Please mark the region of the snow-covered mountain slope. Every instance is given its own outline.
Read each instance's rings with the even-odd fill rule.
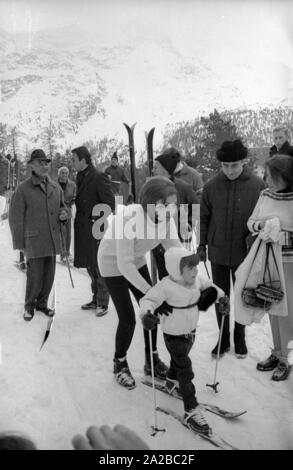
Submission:
[[[211,444],[194,435],[169,417],[159,414],[159,426],[166,427],[166,432],[154,437],[150,436],[153,419],[152,390],[140,384],[144,361],[141,324],[138,319],[134,338],[129,354],[129,364],[138,384],[134,391],[125,390],[115,382],[112,375],[114,338],[117,317],[111,302],[108,315],[98,319],[93,313],[82,311],[79,306],[90,298],[90,281],[84,270],[72,270],[76,288],[72,289],[66,267],[57,264],[56,282],[57,292],[57,312],[49,339],[41,352],[40,347],[47,324],[47,318],[38,313],[29,324],[22,319],[25,282],[25,275],[12,264],[19,254],[11,249],[11,238],[6,220],[0,224],[0,248],[1,252],[0,275],[0,334],[1,350],[0,381],[1,397],[0,406],[1,422],[0,431],[17,430],[28,433],[35,441],[40,449],[71,449],[71,436],[84,431],[91,424],[122,424],[132,427],[154,449],[215,449]],[[201,401],[215,403],[232,410],[247,410],[247,414],[233,422],[205,413],[207,419],[212,428],[240,449],[292,449],[293,423],[293,373],[286,382],[275,383],[270,380],[270,373],[256,372],[256,360],[268,356],[271,344],[270,331],[267,318],[260,324],[247,329],[249,356],[244,360],[237,359],[232,351],[220,360],[218,372],[220,392],[216,395],[205,386],[213,381],[215,362],[209,354],[217,339],[216,315],[212,309],[201,317],[195,345],[191,353],[198,396]],[[182,403],[157,392],[157,404],[172,407],[179,412],[183,412]],[[167,362],[168,356],[159,331],[159,349],[161,357]]]
[[[210,44],[207,37],[202,37],[202,42],[179,47],[176,38],[146,21],[135,24],[126,21],[118,27],[113,35],[103,32],[89,33],[76,26],[26,34],[22,33],[12,34],[0,29],[0,74],[1,88],[0,121],[16,127],[25,134],[22,141],[34,146],[39,143],[41,132],[48,126],[50,115],[53,119],[55,134],[60,148],[86,140],[107,135],[124,135],[122,122],[138,122],[141,126],[137,146],[144,146],[143,130],[156,125],[157,133],[168,123],[192,118],[204,111],[225,107],[233,108],[251,103],[276,103],[281,100],[277,80],[268,81],[267,76],[275,63],[252,52],[246,55],[231,57],[231,42],[212,38]],[[219,51],[214,48],[214,42],[218,43]]]

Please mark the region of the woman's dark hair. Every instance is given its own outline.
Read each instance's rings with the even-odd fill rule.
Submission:
[[[172,195],[177,195],[177,191],[173,182],[168,178],[161,176],[150,177],[150,179],[144,183],[139,194],[139,202],[142,206],[145,211],[147,211],[147,206],[151,204],[155,204],[161,200],[164,204],[168,197]]]
[[[87,165],[89,165],[92,163],[92,159],[90,154],[88,150],[85,146],[81,146],[72,150],[72,153],[75,153],[77,156],[79,160],[80,160],[84,159]]]
[[[194,253],[190,255],[182,258],[179,265],[180,273],[182,274],[184,267],[187,267],[191,269],[199,264],[199,256],[195,253]]]
[[[37,450],[37,448],[33,442],[29,439],[18,434],[7,432],[0,434],[0,451],[5,450]]]
[[[293,191],[293,157],[291,156],[278,154],[272,157],[266,162],[266,166],[270,173],[271,177],[274,181],[278,181],[280,177],[284,180],[285,184],[284,189],[288,189]]]

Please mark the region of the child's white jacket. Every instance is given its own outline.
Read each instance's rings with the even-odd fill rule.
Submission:
[[[171,248],[165,253],[166,268],[170,275],[160,281],[147,292],[140,302],[140,318],[149,310],[153,313],[155,309],[161,305],[165,301],[170,305],[176,307],[182,307],[190,305],[198,301],[202,290],[212,286],[216,288],[218,292],[218,299],[224,296],[224,292],[219,288],[209,279],[197,275],[194,285],[190,286],[181,285],[178,281],[182,280],[179,268],[180,262],[182,257],[186,257],[192,253],[182,248]],[[173,308],[173,312],[168,315],[160,315],[160,322],[163,332],[172,335],[178,335],[189,334],[197,327],[199,316],[199,311],[197,305],[191,308],[179,309]]]

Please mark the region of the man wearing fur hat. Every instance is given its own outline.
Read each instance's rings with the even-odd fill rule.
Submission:
[[[62,188],[48,176],[48,172],[50,160],[41,149],[37,149],[32,152],[29,162],[32,172],[31,177],[20,183],[13,195],[11,201],[9,216],[9,222],[12,235],[14,249],[24,252],[27,259],[27,276],[24,319],[28,321],[32,319],[36,309],[48,316],[54,316],[54,311],[47,306],[48,299],[54,280],[55,275],[56,255],[60,254],[61,248],[60,223],[67,221],[68,215],[64,202]]]
[[[232,141],[224,141],[221,147],[216,154],[218,159],[221,163],[221,168],[217,175],[205,184],[202,195],[200,221],[200,244],[198,248],[198,253],[202,261],[206,261],[206,246],[208,250],[208,257],[211,263],[213,282],[225,291],[226,295],[230,296],[230,276],[235,283],[235,271],[242,262],[247,254],[246,243],[246,238],[249,233],[247,225],[247,221],[253,210],[261,192],[265,185],[262,179],[253,174],[245,165],[245,159],[247,155],[247,149],[239,139]],[[236,356],[242,358],[247,356],[247,350],[245,339],[245,327],[235,322],[234,329],[234,343]],[[230,320],[228,315],[224,321],[224,326],[222,340],[220,348],[220,356],[230,350]],[[216,306],[216,314],[219,327],[222,317]],[[213,357],[217,355],[218,343],[212,351]]]

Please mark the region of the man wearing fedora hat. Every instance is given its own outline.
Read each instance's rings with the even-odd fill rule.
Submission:
[[[208,247],[208,256],[211,263],[213,282],[223,289],[226,295],[230,296],[230,276],[235,282],[235,272],[246,256],[247,252],[246,239],[249,233],[247,223],[261,192],[265,185],[262,179],[253,174],[245,164],[248,151],[241,141],[238,139],[233,141],[224,141],[217,153],[217,158],[221,163],[221,169],[212,179],[205,184],[202,195],[200,209],[200,244],[197,251],[202,262],[207,260],[206,247]],[[234,339],[235,353],[238,358],[243,358],[248,354],[245,339],[245,327],[235,321],[234,330]],[[220,349],[221,356],[230,349],[230,319],[228,315],[224,319],[222,339]],[[219,328],[221,324],[222,316],[216,303],[216,314]],[[212,356],[217,357],[218,343],[212,351]]]
[[[9,221],[13,242],[13,248],[25,253],[27,260],[27,276],[24,319],[28,321],[32,319],[36,309],[49,317],[55,313],[47,306],[48,299],[54,280],[55,275],[56,255],[61,253],[60,223],[66,223],[68,216],[64,202],[62,188],[48,176],[49,164],[51,160],[47,158],[43,150],[37,149],[32,152],[28,163],[32,172],[31,176],[19,185],[12,197],[9,215]]]

